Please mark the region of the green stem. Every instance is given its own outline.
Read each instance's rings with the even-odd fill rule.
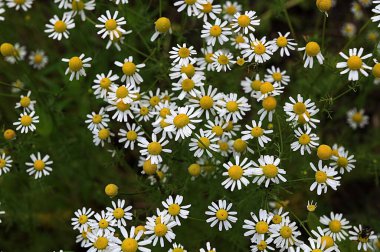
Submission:
[[[322,38],[322,50],[324,50],[325,42],[325,38],[326,26],[327,16],[323,13],[324,18],[323,23]]]
[[[302,221],[298,218],[298,216],[293,213],[293,212],[289,210],[289,211],[296,219],[303,228],[307,233],[310,237],[313,237],[311,233],[305,226]]]

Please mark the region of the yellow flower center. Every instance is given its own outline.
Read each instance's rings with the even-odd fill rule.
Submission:
[[[34,169],[38,171],[42,171],[45,167],[45,162],[41,160],[38,160],[34,161]]]
[[[2,43],[0,47],[1,54],[5,57],[8,56],[12,56],[14,55],[15,49],[13,45],[9,43]]]
[[[98,132],[98,137],[102,140],[103,140],[107,139],[110,135],[110,131],[108,129],[104,128],[102,129]]]
[[[177,204],[171,204],[168,209],[169,214],[173,216],[177,216],[180,212],[180,210],[181,210],[179,205]]]
[[[84,9],[84,2],[81,0],[77,1],[79,0],[76,0],[72,1],[72,10],[76,11],[80,11]]]
[[[160,123],[160,127],[163,128],[164,128],[170,125],[170,124],[166,122],[163,120],[161,120]]]
[[[141,231],[145,232],[145,230],[146,230],[144,226],[140,225],[136,227],[135,230],[134,234],[136,235]]]
[[[23,115],[20,120],[21,124],[24,126],[28,126],[32,124],[32,117],[31,117],[28,115]]]
[[[59,20],[55,22],[54,27],[55,32],[60,33],[62,33],[66,31],[67,27],[66,23],[60,20]]]
[[[1,169],[5,167],[7,163],[5,159],[1,159],[0,157],[0,169]]]
[[[267,243],[263,240],[261,240],[257,245],[258,250],[263,251],[267,248]]]
[[[211,3],[205,3],[207,4],[202,4],[203,10],[202,8],[202,12],[206,13],[210,13],[212,11],[213,7]]]
[[[358,112],[357,112],[352,116],[352,120],[357,123],[358,123],[362,122],[363,118],[363,117],[362,113]]]
[[[253,137],[258,137],[262,136],[264,132],[262,128],[260,127],[254,127],[253,129],[252,127],[251,134]]]
[[[242,27],[248,27],[251,21],[251,19],[246,15],[240,15],[237,20],[239,26]]]
[[[36,64],[40,64],[42,62],[43,58],[44,57],[40,54],[35,54],[34,59],[34,63]]]
[[[92,122],[95,124],[99,124],[102,120],[102,116],[98,114],[95,114],[92,119]]]
[[[184,249],[180,248],[175,248],[171,251],[176,252],[184,252]]]
[[[190,120],[190,118],[185,114],[178,114],[173,120],[174,125],[178,128],[182,128],[189,124]]]
[[[82,68],[83,64],[82,60],[80,58],[75,56],[76,57],[72,57],[69,61],[69,69],[74,72],[76,72],[80,70]]]
[[[216,212],[216,216],[218,220],[223,221],[227,220],[228,216],[228,212],[224,209],[220,209]]]
[[[286,47],[288,43],[287,39],[285,38],[287,37],[281,36],[277,38],[276,42],[277,46],[282,47]]]
[[[99,85],[100,83],[100,87],[104,89],[108,89],[109,88],[111,84],[111,80],[108,78],[106,77],[101,79]]]
[[[238,180],[243,176],[243,172],[244,172],[242,168],[241,167],[237,165],[234,165],[229,168],[228,173],[229,177],[233,179],[234,180]]]
[[[274,91],[274,86],[269,82],[264,82],[260,87],[260,91],[263,95],[264,94]]]
[[[146,107],[141,107],[140,110],[140,114],[144,116],[148,115],[149,113],[149,109]]]
[[[209,138],[205,137],[201,137],[198,141],[198,147],[202,149],[206,149],[210,146],[210,142]]]
[[[213,63],[213,58],[212,60],[213,54],[214,53],[208,53],[204,55],[205,61],[208,63]]]
[[[138,242],[133,238],[128,238],[124,239],[121,245],[122,252],[136,252],[138,249]]]
[[[221,35],[222,31],[221,27],[217,25],[215,25],[211,27],[210,30],[210,35],[214,37],[217,37]]]
[[[303,115],[304,115],[305,115],[309,118],[311,117],[309,112],[306,110],[304,114],[302,115],[298,115],[297,123],[298,122],[300,124],[305,124],[307,122]]]
[[[125,213],[123,209],[121,208],[116,208],[115,210],[114,208],[113,214],[116,219],[119,219],[123,218]]]
[[[155,174],[157,170],[157,166],[156,164],[152,164],[150,159],[147,159],[149,160],[144,161],[143,165],[143,169],[146,174],[149,175],[153,175]]]
[[[99,250],[103,250],[107,248],[108,244],[108,239],[105,237],[98,237],[96,241],[94,242],[93,246]]]
[[[299,138],[298,140],[301,145],[305,145],[309,144],[311,140],[309,135],[307,134],[302,134]]]
[[[268,232],[269,228],[268,224],[267,223],[263,221],[259,221],[256,225],[255,228],[257,232],[257,233],[262,234],[264,234]]]
[[[244,37],[241,35],[237,35],[235,38],[235,42],[238,44],[243,43],[245,42]]]
[[[195,164],[191,164],[188,168],[188,171],[190,175],[195,176],[199,176],[201,171],[201,168],[199,164],[193,163]]]
[[[131,130],[127,132],[126,137],[129,141],[134,141],[136,140],[138,136],[136,132],[137,131]]]
[[[268,111],[271,111],[275,109],[277,105],[277,102],[275,98],[271,96],[269,96],[263,100],[262,103],[263,108]]]
[[[218,140],[219,147],[221,151],[227,151],[229,146],[228,147],[228,143],[220,140],[219,142]]]
[[[14,2],[15,3],[21,5],[23,5],[24,4],[26,0],[13,0]]]
[[[184,0],[187,5],[194,5],[197,1],[198,0]]]
[[[350,56],[348,60],[347,61],[348,68],[352,70],[357,70],[361,69],[363,62],[362,64],[362,59],[360,57],[356,56]]]
[[[148,144],[147,148],[150,155],[159,155],[161,152],[162,151],[162,147],[160,143],[158,142],[152,142]]]
[[[272,74],[273,80],[278,82],[282,80],[282,74],[280,72],[276,72]]]
[[[329,224],[329,226],[330,230],[334,233],[339,233],[341,230],[341,222],[338,220],[331,220]]]
[[[169,19],[165,17],[162,17],[158,19],[155,23],[155,27],[157,31],[161,33],[165,33],[168,32],[171,27],[171,23]]]
[[[330,10],[332,6],[332,0],[317,0],[316,3],[317,6],[320,11],[325,12]]]
[[[87,223],[88,219],[89,218],[85,215],[82,215],[78,218],[80,219],[78,220],[80,224],[83,224]]]
[[[324,244],[325,242],[325,249],[327,249],[333,246],[334,246],[334,239],[333,241],[332,237],[328,236],[322,236],[321,239],[321,244]]]
[[[229,112],[234,112],[238,111],[238,103],[235,101],[229,101],[228,103],[227,101],[226,107]]]
[[[162,180],[165,176],[165,174],[161,171],[157,170],[159,171],[156,171],[156,175],[158,176],[159,180]]]
[[[151,106],[155,106],[158,105],[159,101],[160,103],[160,98],[158,96],[154,96],[150,98],[149,102]]]
[[[220,55],[218,58],[218,63],[222,65],[227,65],[229,62],[229,60],[227,56],[225,55]]]
[[[291,237],[292,235],[292,230],[291,228],[287,226],[283,226],[280,230],[280,234],[283,238],[287,239]]]
[[[179,49],[178,54],[180,58],[186,58],[190,56],[190,50],[187,48],[183,47]]]
[[[127,97],[129,93],[128,89],[124,86],[119,86],[121,87],[118,87],[115,93],[117,98],[121,99]]]
[[[255,54],[261,55],[265,53],[266,52],[266,48],[260,41],[258,44],[254,46],[254,50]]]
[[[268,164],[262,167],[264,176],[268,178],[273,178],[277,176],[278,172],[278,167],[274,166],[276,165],[270,164]]]
[[[337,161],[338,166],[341,167],[347,167],[348,163],[348,159],[344,157],[339,157]]]
[[[309,212],[314,212],[315,211],[317,206],[315,205],[309,205],[308,204],[307,209]]]
[[[324,252],[320,249],[314,249],[310,252]]]
[[[200,104],[201,108],[206,110],[212,108],[214,102],[213,99],[209,96],[203,96],[200,100]]]
[[[20,105],[25,108],[26,107],[28,107],[29,106],[31,101],[29,97],[25,96],[21,98],[20,101]]]
[[[305,104],[301,102],[298,102],[293,105],[293,110],[297,115],[301,115],[306,112],[306,106]]]
[[[107,196],[113,197],[117,195],[118,193],[118,186],[114,184],[108,184],[105,188],[105,192]]]
[[[109,224],[107,220],[105,219],[100,219],[98,224],[99,228],[106,229],[107,228]]]
[[[155,225],[154,231],[156,236],[161,237],[165,236],[166,232],[167,234],[168,229],[166,225],[161,223],[159,223]]]
[[[191,64],[187,64],[189,65],[183,66],[181,68],[181,73],[185,73],[189,79],[190,78],[193,77],[195,73],[195,67]]]
[[[246,141],[243,140],[239,138],[240,139],[236,139],[233,144],[233,149],[234,147],[235,151],[241,153],[245,151],[247,147],[247,145]]]
[[[242,66],[245,62],[244,58],[238,58],[236,62],[236,64],[239,64],[237,65]]]
[[[125,75],[129,76],[133,75],[136,71],[136,65],[132,62],[125,62],[122,67],[122,70]]]
[[[117,23],[115,19],[108,19],[105,23],[105,27],[108,31],[112,31],[116,29],[117,27]]]
[[[186,92],[187,92],[191,91],[194,88],[195,84],[193,80],[191,79],[184,79],[182,82],[181,87],[182,85],[182,89]]]
[[[317,183],[324,183],[327,181],[327,177],[328,178],[326,173],[322,171],[317,171],[315,174],[315,179]]]
[[[229,6],[225,9],[225,11],[227,14],[232,16],[233,15],[237,12],[237,10],[235,6],[233,5]]]
[[[380,63],[378,63],[374,65],[372,71],[373,76],[376,78],[380,78]]]
[[[223,134],[223,128],[220,126],[217,125],[212,127],[212,132],[216,134],[215,135],[219,137],[220,136]]]
[[[279,215],[274,215],[272,219],[272,221],[274,224],[278,224],[282,222],[282,217]]]
[[[313,57],[319,54],[320,52],[320,47],[318,43],[314,42],[310,42],[308,43],[307,44],[305,50],[307,55],[311,57]]]
[[[322,160],[327,160],[331,158],[332,154],[332,150],[330,146],[323,144],[319,146],[317,150],[317,156]]]
[[[232,131],[234,126],[232,121],[228,121],[226,126],[224,130],[227,132],[231,131],[231,129]]]
[[[160,116],[164,118],[166,118],[167,115],[171,114],[171,112],[169,108],[162,108],[160,111]]]
[[[116,106],[118,109],[118,110],[123,112],[130,109],[130,104],[126,104],[122,101],[119,101],[116,105]]]

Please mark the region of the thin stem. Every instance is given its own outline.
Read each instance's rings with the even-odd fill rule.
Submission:
[[[0,83],[1,85],[10,87],[15,88],[26,91],[27,91],[29,90],[20,87],[14,86],[5,82],[0,81]]]
[[[283,150],[283,144],[282,131],[280,122],[277,113],[276,115],[276,119],[279,133],[280,139],[280,155],[282,154]]]
[[[289,210],[289,211],[297,220],[300,224],[310,237],[313,237],[309,230],[307,229],[303,223],[298,217],[298,216],[293,213],[293,212]]]
[[[326,26],[327,16],[323,13],[324,18],[323,23],[322,38],[322,49],[324,49],[325,43],[325,38]]]
[[[93,24],[93,25],[97,25],[91,18],[87,17],[86,16],[86,20]]]
[[[285,6],[284,4],[283,6],[284,7],[283,9],[285,16],[286,19],[290,30],[294,39],[297,40],[296,37],[296,35],[291,21],[286,7]]]
[[[342,49],[341,51],[345,51],[350,44],[352,43],[355,38],[360,37],[360,35],[366,28],[371,22],[371,19],[369,19],[361,28],[356,36],[352,36],[351,38],[345,45]]]

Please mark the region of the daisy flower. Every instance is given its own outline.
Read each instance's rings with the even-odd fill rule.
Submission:
[[[260,208],[258,216],[252,212],[250,213],[252,220],[245,219],[244,222],[243,229],[249,230],[244,233],[244,236],[251,236],[251,241],[254,242],[260,242],[260,241],[265,239],[265,234],[268,234],[270,224],[273,216],[269,214],[266,210]]]
[[[188,16],[195,16],[199,14],[199,9],[203,8],[202,7],[201,3],[200,5],[200,0],[179,0],[175,2],[174,1],[174,6],[179,8],[176,10],[179,12],[181,12],[186,9],[186,12]]]
[[[285,70],[283,71],[278,67],[272,66],[272,67],[267,69],[268,74],[266,75],[265,76],[265,81],[275,84],[278,84],[279,86],[284,85],[288,85],[290,81],[290,77],[287,75]]]
[[[214,120],[208,120],[206,125],[207,131],[208,131],[215,134],[215,136],[221,138],[221,137],[225,137],[229,138],[231,137],[231,133],[226,131],[227,126],[228,128],[228,123],[226,123],[226,121],[219,118],[220,117],[215,117]]]
[[[363,128],[368,124],[369,120],[369,116],[364,114],[364,109],[362,109],[358,110],[357,108],[353,108],[347,112],[347,121],[351,128],[355,130],[358,128]]]
[[[18,121],[13,123],[13,125],[17,126],[16,130],[20,130],[22,134],[23,133],[28,133],[29,131],[32,132],[36,130],[36,128],[35,124],[39,123],[39,116],[35,116],[35,111],[33,111],[29,113],[25,112],[21,113]]]
[[[273,55],[272,48],[273,41],[266,41],[266,37],[265,36],[260,39],[254,38],[256,37],[252,34],[253,33],[249,34],[249,42],[247,43],[243,43],[241,46],[242,50],[241,52],[244,58],[248,58],[247,61],[251,63],[253,59],[255,63],[263,63],[269,60],[270,60],[272,53]]]
[[[358,242],[357,249],[359,250],[363,249],[365,251],[370,250],[374,250],[371,244],[373,240],[377,239],[377,237],[374,233],[374,231],[367,227],[366,226],[362,227],[362,225],[358,225],[360,226],[355,226],[352,228],[354,229],[349,231],[349,235],[350,235],[349,239]]]
[[[222,22],[218,17],[213,25],[210,23],[206,21],[201,32],[201,38],[205,38],[207,45],[210,45],[215,46],[216,40],[221,45],[222,45],[229,40],[227,36],[231,35],[232,34],[231,30],[232,29],[227,26],[228,22],[226,21]]]
[[[283,218],[281,223],[277,224],[273,224],[269,226],[269,231],[272,235],[270,236],[273,240],[273,242],[276,246],[276,248],[281,248],[282,251],[298,245],[302,242],[296,238],[301,235],[301,233],[298,229],[295,222],[291,222],[290,218],[288,217],[284,217],[286,218]],[[295,251],[293,250],[287,250],[290,251]]]
[[[107,231],[103,233],[89,232],[87,233],[87,237],[88,241],[85,245],[86,248],[88,248],[87,252],[104,252],[109,251],[110,247],[110,245],[116,238],[114,237],[114,233],[107,230]]]
[[[236,93],[231,93],[227,95],[225,95],[224,99],[220,99],[217,104],[222,108],[220,112],[220,116],[224,117],[226,121],[229,121],[232,117],[232,121],[236,123],[237,122],[243,119],[243,117],[247,111],[250,111],[251,107],[248,103],[248,99],[244,97],[242,97],[238,99],[238,97]]]
[[[191,56],[195,54],[196,54],[196,50],[192,49],[195,47],[191,46],[187,47],[185,42],[182,46],[178,44],[177,45],[176,47],[172,47],[172,50],[169,52],[170,56],[170,60],[171,58],[173,62],[172,63],[173,65],[177,65],[175,64],[182,66],[190,64],[194,64],[196,61],[197,60]]]
[[[209,71],[215,71],[214,62],[213,58],[214,52],[213,47],[209,46],[205,48],[200,49],[203,55],[203,57],[199,58],[197,58],[197,64],[202,68],[206,68],[208,72]],[[380,77],[380,74],[379,75]]]
[[[310,246],[306,244],[303,244],[299,247],[301,247],[302,251],[309,252],[319,251],[324,252],[331,252],[335,251],[336,247],[334,247],[326,248],[326,243],[322,243],[320,239],[318,240],[312,239],[314,238],[309,237],[308,241],[309,241]]]
[[[251,175],[251,167],[252,163],[247,158],[243,159],[240,163],[240,157],[241,156],[237,155],[233,158],[235,158],[235,164],[230,161],[222,166],[228,170],[222,173],[222,175],[228,177],[221,184],[225,189],[229,189],[233,192],[236,186],[238,190],[242,190],[242,183],[245,187],[249,184],[249,180],[246,177]]]
[[[298,44],[294,42],[293,43],[294,39],[289,39],[288,37],[290,34],[290,32],[288,32],[284,35],[280,32],[278,32],[278,36],[279,35],[276,39],[275,38],[272,44],[272,48],[271,48],[273,53],[277,51],[278,50],[280,50],[280,56],[283,57],[285,56],[283,55],[290,56],[290,50],[295,50],[297,45]]]
[[[125,34],[121,34],[120,37],[113,37],[113,39],[111,39],[109,38],[107,43],[106,46],[106,50],[108,50],[112,45],[119,51],[121,51],[121,47],[125,42]],[[127,34],[131,33],[133,31],[127,31],[126,35]]]
[[[189,209],[191,206],[191,204],[186,205],[182,205],[183,201],[183,196],[179,195],[178,195],[174,198],[170,195],[165,201],[161,201],[163,206],[171,217],[174,222],[179,226],[181,226],[180,218],[183,219],[187,219],[189,214],[189,211],[185,209]]]
[[[341,29],[341,31],[342,35],[346,37],[351,38],[355,35],[356,31],[356,27],[353,23],[349,22],[345,23],[344,23]]]
[[[203,22],[207,22],[208,17],[214,20],[218,18],[217,17],[222,11],[221,5],[213,4],[214,0],[200,0],[199,3],[201,4],[201,8],[199,8],[199,13],[197,17],[198,18],[202,18],[203,16]]]
[[[158,164],[162,162],[162,158],[161,156],[162,152],[167,153],[171,153],[172,151],[173,150],[163,148],[169,143],[168,139],[167,141],[163,136],[159,141],[156,134],[152,133],[152,141],[149,141],[145,138],[141,138],[139,141],[138,146],[144,149],[140,150],[140,155],[146,156],[146,160],[150,159],[152,164]]]
[[[234,2],[228,1],[227,0],[223,6],[223,14],[224,12],[223,19],[224,19],[230,22],[231,22],[234,17],[235,14],[242,11],[242,5],[235,1]]]
[[[134,251],[149,252],[152,250],[151,249],[144,247],[151,243],[151,240],[145,239],[143,238],[144,234],[144,230],[138,230],[135,226],[131,226],[131,228],[129,234],[125,227],[120,227],[120,231],[123,238],[123,240],[119,239],[115,239],[114,241],[110,243],[110,251],[115,252]]]
[[[310,127],[306,127],[303,129],[300,127],[294,130],[294,135],[298,140],[294,142],[291,145],[291,150],[296,151],[300,150],[301,155],[304,155],[305,151],[305,150],[310,154],[311,154],[311,150],[316,148],[319,144],[319,142],[318,144],[319,138],[315,133],[311,133],[311,129]]]
[[[264,81],[260,86],[260,90],[256,93],[256,97],[253,98],[256,98],[258,102],[270,96],[272,97],[280,95],[282,93],[283,93],[284,86],[282,86],[276,83],[273,84],[267,81]]]
[[[0,176],[9,172],[11,167],[12,167],[12,163],[13,161],[10,156],[6,156],[5,153],[2,153],[0,156]]]
[[[182,74],[182,78],[176,83],[172,83],[172,90],[175,91],[180,91],[178,98],[179,100],[183,100],[186,96],[195,97],[200,93],[200,91],[196,89],[204,85],[205,77],[202,75],[194,75],[192,78],[188,78],[186,74]]]
[[[144,81],[139,73],[139,72],[145,65],[144,63],[140,64],[136,64],[133,62],[133,58],[134,57],[130,56],[127,58],[125,58],[123,63],[118,61],[115,61],[115,65],[122,68],[123,74],[124,74],[121,78],[122,82],[126,81],[127,85],[129,83],[133,86],[139,84]]]
[[[43,50],[38,50],[31,52],[29,56],[29,64],[34,68],[39,70],[45,67],[48,62],[48,58]]]
[[[131,104],[122,102],[123,101],[115,102],[109,101],[110,105],[105,109],[108,111],[112,111],[116,110],[116,111],[112,117],[112,119],[116,119],[116,121],[121,122],[126,122],[128,121],[128,117],[132,119],[134,118],[134,116],[131,109]]]
[[[331,159],[335,162],[330,163],[330,166],[335,169],[338,169],[339,167],[339,172],[340,174],[344,174],[345,170],[347,172],[349,172],[356,167],[355,166],[356,160],[354,159],[354,155],[349,155],[348,151],[344,151],[344,148],[343,151],[338,152],[338,156],[333,155]]]
[[[164,130],[167,131],[176,132],[175,141],[177,141],[180,137],[183,139],[187,138],[187,137],[191,136],[192,132],[195,128],[195,123],[199,123],[199,122],[203,121],[199,119],[194,119],[198,117],[199,117],[199,112],[194,111],[195,109],[194,107],[190,107],[187,106],[183,107],[179,107],[176,111],[172,111],[172,114],[166,116],[165,122],[169,124],[169,126],[165,127]]]
[[[251,94],[249,95],[255,99],[260,91],[260,88],[261,86],[264,82],[260,79],[260,75],[258,73],[255,75],[255,79],[253,80],[247,77],[243,80],[241,81],[241,85],[245,93]]]
[[[258,140],[259,145],[263,148],[265,144],[271,141],[272,140],[268,137],[264,135],[267,134],[273,133],[273,130],[266,130],[262,128],[262,121],[258,121],[258,123],[257,124],[255,120],[252,120],[252,126],[248,125],[246,125],[247,131],[242,131],[242,140],[246,141],[247,140],[257,138]]]
[[[259,26],[260,24],[260,20],[255,18],[257,18],[256,13],[255,11],[245,11],[243,15],[239,12],[235,14],[231,22],[231,26],[233,30],[237,33],[240,32],[244,34],[247,34],[251,32],[255,32],[255,30],[254,26]]]
[[[334,248],[334,250],[339,248],[338,247],[331,235],[327,235],[327,234],[319,225],[317,228],[317,231],[313,230],[311,231],[312,233],[316,238],[317,242],[325,246],[325,249]]]
[[[150,105],[151,107],[155,109],[161,101],[163,97],[161,92],[160,89],[161,88],[157,88],[154,93],[153,90],[149,90],[148,94],[144,95],[142,98],[143,101],[147,101]]]
[[[91,219],[89,224],[92,231],[95,235],[99,235],[106,234],[109,232],[114,232],[115,230],[114,225],[115,219],[113,215],[109,215],[106,211],[102,210],[100,213],[96,213],[93,217],[95,219]]]
[[[320,64],[322,65],[324,60],[324,58],[321,52],[321,50],[319,44],[315,42],[311,41],[312,42],[308,42],[305,47],[299,48],[298,47],[298,51],[305,51],[303,58],[304,61],[305,59],[304,68],[310,67],[308,68],[313,68],[314,58],[315,56]]]
[[[68,15],[72,15],[70,16],[74,17],[77,15],[79,15],[80,16],[82,21],[84,21],[86,20],[86,16],[85,11],[91,11],[95,10],[95,5],[96,7],[95,0],[84,1],[80,0],[72,0],[71,2],[71,6],[69,6],[71,10],[65,13]]]
[[[91,208],[87,208],[83,207],[82,209],[78,209],[78,210],[74,212],[75,217],[71,218],[71,225],[72,225],[74,230],[78,229],[80,233],[88,230],[89,226],[89,223],[90,219],[95,213]]]
[[[89,242],[87,236],[87,234],[91,231],[88,229],[82,232],[80,232],[80,234],[76,236],[76,243],[79,243],[80,247],[85,247],[85,245]]]
[[[332,5],[332,0],[327,0],[329,1],[323,0],[317,0],[316,3],[317,8],[322,12],[325,13],[326,17],[328,17],[328,13],[327,12],[331,9]]]
[[[114,133],[111,132],[109,128],[102,128],[100,129],[96,128],[95,127],[92,133],[93,133],[93,141],[96,146],[101,145],[101,147],[104,147],[104,145],[106,142],[109,143],[111,142],[111,136],[114,136]]]
[[[108,122],[110,122],[109,115],[105,113],[105,109],[103,106],[98,113],[94,112],[85,116],[89,119],[85,120],[86,125],[87,124],[89,124],[87,128],[91,131],[93,131],[95,128],[100,129],[108,127]]]
[[[341,185],[339,180],[341,179],[340,175],[338,178],[338,172],[334,169],[325,165],[322,164],[322,160],[319,160],[318,167],[318,168],[315,167],[313,163],[310,163],[311,168],[315,171],[315,180],[310,187],[310,191],[315,191],[313,190],[317,188],[317,194],[320,195],[323,193],[327,193],[328,186],[329,188],[330,186],[333,190],[337,190],[337,187]]]
[[[249,146],[247,141],[243,140],[241,138],[237,138],[235,139],[231,139],[228,144],[232,146],[232,149],[233,155],[239,155],[245,154],[248,152],[252,154],[254,154],[254,150]]]
[[[20,81],[21,80],[17,80],[11,83],[12,86],[11,91],[13,93],[19,93],[23,88],[24,90],[25,86],[24,82]]]
[[[348,221],[344,218],[343,219],[343,214],[335,214],[331,212],[329,217],[325,215],[321,216],[320,218],[320,222],[324,225],[329,226],[326,228],[322,230],[327,233],[325,234],[330,236],[335,240],[336,240],[340,241],[345,240],[348,235],[349,234],[345,231],[351,228],[351,224],[350,226]]]
[[[215,136],[215,134],[209,131],[203,131],[203,129],[200,129],[200,133],[199,134],[195,133],[195,138],[191,138],[189,145],[189,149],[190,151],[194,151],[194,156],[196,157],[200,157],[205,153],[210,157],[214,156],[213,155],[212,151],[217,153],[218,147],[217,140],[218,142],[219,138]]]
[[[252,182],[257,184],[260,185],[265,182],[265,187],[268,187],[271,182],[277,184],[281,182],[286,182],[286,178],[282,175],[287,173],[286,172],[285,170],[278,167],[279,163],[280,163],[280,159],[275,157],[275,156],[266,155],[262,155],[258,160],[259,165],[254,162],[253,163],[254,167],[252,170],[252,174],[255,176]]]
[[[218,92],[217,88],[214,88],[210,85],[208,88],[207,93],[202,85],[200,88],[200,93],[199,91],[193,99],[193,97],[188,100],[192,104],[188,105],[197,108],[196,112],[199,112],[199,116],[201,116],[205,113],[207,121],[209,119],[211,115],[215,116],[217,111],[221,110],[220,109],[217,103],[219,100],[223,98],[223,94]]]
[[[275,248],[271,246],[269,246],[273,241],[273,240],[270,236],[269,238],[260,240],[261,241],[253,242],[253,244],[249,247],[251,248],[251,252],[266,252],[273,251]]]
[[[8,8],[15,8],[16,12],[17,11],[21,9],[24,11],[26,11],[32,7],[33,1],[34,0],[5,0],[8,2],[6,3]]]
[[[230,41],[231,41],[231,45],[237,49],[242,49],[242,45],[245,43],[249,43],[247,42],[249,41],[247,37],[240,33],[236,34],[235,36],[231,36]]]
[[[313,201],[308,201],[306,209],[310,212],[314,212],[316,210],[317,206],[317,202],[314,203]]]
[[[310,100],[312,99],[308,99],[304,101],[304,98],[299,94],[297,95],[297,99],[296,101],[293,97],[289,97],[291,103],[287,102],[285,103],[284,110],[289,117],[288,117],[287,121],[293,121],[297,119],[298,121],[299,117],[303,117],[307,123],[310,119],[308,115],[308,114],[315,113],[315,111],[320,111],[315,107],[315,103]]]
[[[127,84],[118,86],[116,85],[110,87],[110,89],[108,93],[108,100],[114,102],[119,103],[117,102],[122,102],[126,104],[129,104],[133,102],[136,97],[137,99],[136,91],[133,84],[128,83]]]
[[[213,202],[208,206],[208,210],[204,213],[209,216],[212,216],[205,221],[211,225],[209,226],[213,227],[218,224],[218,227],[219,231],[223,231],[223,227],[226,231],[233,227],[232,226],[231,223],[235,223],[237,220],[237,217],[233,216],[238,214],[236,211],[230,211],[232,207],[232,203],[227,204],[227,200],[218,200],[218,202]]]
[[[210,242],[207,242],[206,245],[206,249],[202,248],[198,251],[202,252],[216,252],[216,249],[211,246]]]
[[[154,109],[149,106],[149,103],[145,102],[139,102],[136,107],[133,107],[132,110],[134,112],[136,116],[134,117],[136,118],[138,122],[142,121],[146,122],[152,119],[154,115],[152,110]]]
[[[164,247],[164,238],[170,243],[174,240],[176,236],[172,230],[173,227],[177,225],[175,221],[172,220],[172,216],[166,213],[166,212],[162,212],[157,218],[151,217],[147,217],[147,221],[145,227],[146,230],[144,234],[149,237],[146,238],[151,241],[152,241],[152,245],[155,246],[159,242],[161,247]]]
[[[85,68],[91,67],[91,65],[89,62],[93,59],[90,57],[84,58],[85,56],[85,54],[81,54],[79,57],[75,56],[70,58],[71,59],[63,58],[62,60],[63,62],[67,62],[68,63],[68,67],[65,72],[65,76],[66,75],[70,73],[70,80],[71,82],[74,78],[75,77],[78,81],[80,76],[86,76]]]
[[[349,56],[345,55],[342,51],[340,54],[346,61],[337,63],[336,67],[339,68],[345,68],[344,70],[340,72],[340,74],[344,74],[348,73],[349,74],[348,79],[350,81],[355,81],[359,80],[359,72],[363,74],[363,75],[367,77],[368,73],[364,70],[366,69],[371,70],[372,68],[364,63],[363,60],[368,58],[372,56],[372,53],[362,56],[364,50],[365,49],[361,48],[358,50],[357,48],[352,48],[354,49],[349,49]]]
[[[53,161],[49,160],[49,155],[45,155],[42,159],[42,157],[39,151],[36,155],[31,153],[30,157],[32,161],[33,162],[27,162],[24,164],[28,167],[29,167],[26,171],[29,175],[33,176],[34,174],[35,179],[38,179],[42,177],[42,176],[46,176],[50,174],[51,171],[52,173],[52,169],[49,165],[53,164]]]
[[[20,101],[16,103],[15,109],[16,108],[22,108],[24,112],[29,112],[34,111],[34,106],[36,103],[36,101],[30,99],[31,91],[28,91],[28,92],[26,96],[22,95],[20,97]]]
[[[63,15],[62,19],[59,19],[57,15],[54,15],[54,17],[50,19],[48,24],[45,25],[46,29],[44,31],[45,33],[49,33],[49,38],[60,40],[63,38],[68,39],[70,34],[69,30],[74,29],[75,25],[74,21],[70,15]]]
[[[186,252],[188,251],[184,249],[184,246],[178,243],[177,245],[177,243],[173,243],[172,248],[170,248],[168,252]]]
[[[101,35],[102,39],[106,38],[108,36],[111,40],[115,37],[118,38],[124,34],[124,35],[129,33],[132,31],[127,31],[122,28],[121,26],[126,24],[125,18],[123,17],[117,18],[119,12],[117,11],[114,12],[113,17],[111,14],[109,10],[106,10],[106,15],[102,15],[97,19],[102,23],[100,24],[96,24],[95,27],[101,29],[96,34]]]
[[[177,65],[173,65],[173,66],[170,70],[171,73],[169,75],[170,79],[177,79],[181,78],[184,73],[188,78],[191,78],[196,75],[200,75],[204,76],[204,72],[203,71],[205,67],[203,65],[198,67],[194,66],[194,64],[181,65],[175,64]],[[196,65],[200,65],[199,59],[198,57],[195,61]]]
[[[107,74],[107,75],[103,73],[99,74],[96,75],[96,79],[94,81],[95,85],[92,86],[92,89],[94,89],[94,95],[97,97],[95,98],[105,99],[107,98],[108,90],[109,92],[110,88],[115,86],[117,84],[113,83],[120,78],[119,77],[117,74],[113,74],[111,69]]]
[[[138,142],[142,140],[144,133],[141,129],[142,128],[134,123],[130,124],[131,123],[126,123],[126,126],[127,130],[125,130],[121,128],[118,133],[119,138],[120,137],[118,141],[120,143],[124,143],[125,141],[124,148],[129,148],[133,151],[136,141]]]
[[[212,55],[211,59],[213,62],[212,64],[214,69],[219,72],[222,70],[225,72],[228,70],[231,70],[231,66],[237,62],[233,60],[233,56],[231,52],[227,50],[218,50]]]
[[[159,35],[168,33],[170,34],[172,33],[171,22],[169,18],[164,17],[160,17],[160,18],[156,20],[155,25],[155,32],[152,36],[151,38],[151,42],[155,41]]]
[[[280,224],[284,219],[288,217],[289,213],[290,212],[283,212],[283,205],[286,205],[281,202],[276,202],[277,208],[280,208],[274,210],[273,213],[268,213],[271,214],[273,216],[272,219],[272,223],[275,224]]]
[[[263,121],[268,115],[268,121],[271,122],[272,122],[273,118],[273,115],[277,106],[277,102],[276,98],[272,97],[273,96],[269,96],[262,100],[262,107],[258,112],[257,114],[260,115],[260,121]]]
[[[11,64],[15,64],[18,61],[23,61],[27,53],[26,51],[26,47],[25,46],[21,46],[19,43],[15,43],[14,48],[13,55],[9,56],[5,56],[4,59],[6,61]]]
[[[121,228],[127,225],[125,220],[132,220],[132,216],[133,216],[131,212],[132,206],[126,206],[125,208],[125,200],[118,199],[117,202],[113,201],[112,202],[112,207],[106,207],[107,215],[113,216],[114,220],[110,225],[116,226],[119,228]]]

